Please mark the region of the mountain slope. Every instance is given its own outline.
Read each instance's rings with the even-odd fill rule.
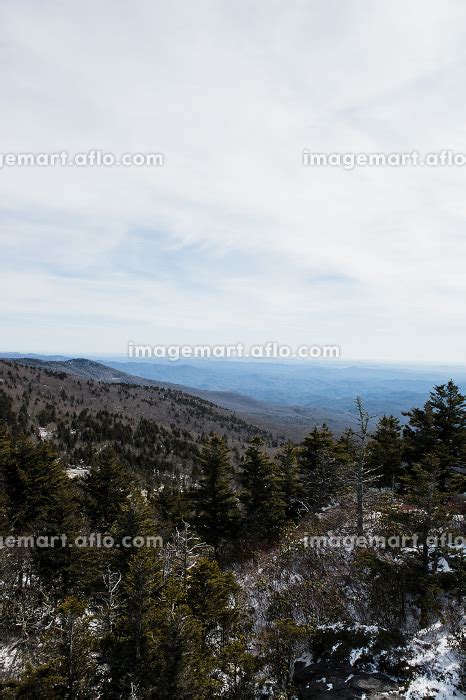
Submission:
[[[0,359],[0,418],[18,427],[23,432],[41,434],[43,438],[53,440],[72,467],[86,466],[99,446],[110,444],[115,447],[123,460],[131,469],[149,474],[168,472],[181,476],[190,475],[201,443],[212,433],[224,435],[238,456],[253,436],[260,434],[269,445],[276,444],[276,439],[269,433],[247,423],[233,413],[201,398],[176,390],[137,380],[131,383],[124,374],[117,376],[115,371],[87,360],[75,360],[55,363],[29,359],[18,362]]]

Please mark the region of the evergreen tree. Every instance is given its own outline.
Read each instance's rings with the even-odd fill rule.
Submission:
[[[326,505],[335,494],[340,481],[340,464],[336,454],[336,445],[333,435],[325,423],[320,427],[316,426],[304,440],[299,451],[299,462],[302,490],[302,500],[308,507],[314,509]]]
[[[222,649],[218,658],[219,664],[219,668],[226,682],[226,686],[222,690],[222,697],[228,700],[254,700],[257,696],[257,679],[258,673],[263,662],[257,655],[252,652],[251,646],[251,640],[248,634],[240,634],[238,637],[225,644]]]
[[[139,664],[145,652],[144,645],[146,641],[147,627],[146,628],[147,617],[155,603],[155,598],[159,596],[162,582],[160,561],[153,550],[144,547],[135,553],[130,560],[124,586],[125,599],[124,628],[128,643],[128,648],[134,655],[135,664]]]
[[[181,527],[183,523],[189,519],[189,505],[186,498],[185,491],[180,488],[179,484],[174,484],[167,479],[163,484],[163,488],[158,489],[155,497],[157,513],[160,519],[162,534],[166,537],[178,527]]]
[[[295,519],[298,515],[301,507],[300,500],[300,485],[297,462],[296,449],[291,442],[287,442],[277,454],[277,462],[278,470],[285,507],[285,515],[287,519]]]
[[[415,408],[405,414],[409,418],[409,422],[404,431],[405,455],[411,465],[418,462],[428,454],[435,454],[439,462],[439,483],[442,489],[446,489],[449,476],[453,467],[463,464],[466,457],[466,398],[451,379],[447,384],[435,386],[423,409]]]
[[[162,577],[160,560],[153,549],[144,547],[133,552],[128,561],[127,569],[119,587],[119,593],[112,612],[112,628],[108,630],[106,610],[103,620],[106,631],[101,641],[101,651],[103,660],[108,667],[103,689],[103,697],[110,700],[116,697],[128,697],[131,683],[145,685],[148,681],[148,666],[151,662],[150,658],[151,636],[151,619],[159,603],[162,589]],[[114,581],[119,580],[120,572],[114,571]]]
[[[26,438],[20,438],[12,447],[8,447],[8,441],[3,440],[2,453],[6,497],[10,523],[15,531],[36,535],[52,535],[64,532],[70,509],[70,501],[69,480],[54,448],[47,441],[37,444]]]
[[[105,448],[96,456],[90,472],[84,479],[84,488],[86,496],[86,507],[91,526],[95,529],[101,531],[108,531],[120,513],[122,507],[126,502],[130,488],[128,481],[128,475],[122,467],[115,452],[112,448]]]
[[[404,477],[405,489],[404,500],[411,508],[399,518],[412,534],[418,537],[418,546],[420,553],[420,570],[416,579],[416,587],[419,591],[420,609],[420,621],[421,627],[427,626],[430,612],[437,607],[437,583],[435,579],[436,564],[440,551],[438,545],[432,546],[432,538],[440,538],[442,534],[450,529],[452,524],[451,494],[447,493],[439,488],[441,471],[440,463],[436,455],[427,455],[421,463],[414,466],[411,474]]]
[[[9,520],[8,516],[10,509],[6,488],[7,472],[11,457],[11,452],[12,448],[11,441],[8,435],[6,428],[0,424],[0,534],[6,534],[9,528]]]
[[[159,605],[154,607],[147,619],[148,625],[148,650],[145,685],[150,688],[149,696],[161,700],[168,698],[176,698],[182,700],[206,700],[216,696],[215,692],[219,686],[212,677],[213,663],[212,655],[206,651],[203,641],[203,631],[202,624],[194,615],[186,600],[184,589],[176,579],[169,578],[163,588]]]
[[[223,540],[232,538],[237,528],[239,519],[238,502],[231,484],[231,467],[229,459],[229,452],[225,440],[218,436],[213,436],[202,452],[200,460],[200,478],[199,489],[195,492],[196,522],[199,533],[207,543],[213,546],[216,555]]]
[[[234,597],[238,592],[239,588],[232,573],[228,572],[222,572],[217,562],[206,558],[200,558],[189,571],[188,580],[187,601],[194,615],[201,622],[204,647],[209,643],[213,645],[224,644],[232,634],[234,625],[238,622],[239,610],[233,603]]]
[[[15,426],[16,420],[16,415],[13,409],[13,401],[11,397],[2,389],[0,389],[0,428],[6,426]]]
[[[335,451],[338,461],[341,462],[344,471],[346,466],[356,459],[357,451],[357,436],[352,428],[347,428],[342,433],[335,445]]]
[[[388,416],[384,415],[380,419],[377,425],[375,433],[372,435],[368,448],[368,465],[380,473],[380,485],[387,486],[394,488],[401,475],[402,453],[401,427],[398,419],[393,416]]]
[[[274,621],[262,630],[260,639],[263,652],[274,681],[274,685],[278,692],[276,696],[288,700],[298,696],[293,682],[294,668],[294,662],[304,650],[308,642],[311,630],[311,625],[301,624],[290,618],[282,618]]]
[[[95,662],[92,654],[94,642],[90,629],[90,622],[89,615],[86,615],[86,602],[70,595],[61,604],[58,609],[58,626],[59,632],[56,652],[58,656],[58,668],[64,680],[64,691],[63,696],[72,700],[88,697],[93,694],[93,680],[95,683]]]
[[[258,438],[254,438],[247,451],[243,460],[240,478],[242,489],[240,498],[244,509],[244,529],[245,535],[255,545],[272,541],[276,538],[285,519],[285,505],[280,481],[276,468],[262,448],[262,441]]]
[[[329,454],[333,452],[335,448],[335,443],[333,434],[325,423],[320,426],[315,426],[309,435],[304,439],[299,452],[299,463],[302,474],[309,475],[316,469],[319,464],[321,454],[324,452]]]
[[[152,543],[147,538],[160,536],[157,528],[157,524],[151,502],[147,500],[146,495],[137,490],[126,496],[125,500],[120,508],[118,516],[112,525],[111,532],[118,546],[112,550],[113,567],[124,575],[127,570],[128,564],[141,540],[137,538],[143,538],[144,548],[150,545],[150,549],[157,549],[155,539]]]

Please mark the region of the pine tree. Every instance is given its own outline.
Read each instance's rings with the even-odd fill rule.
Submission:
[[[124,608],[125,612],[123,621],[128,643],[128,647],[134,655],[135,664],[139,664],[145,652],[144,646],[146,642],[147,626],[147,617],[160,593],[162,582],[160,562],[154,551],[148,548],[142,548],[131,557],[125,579],[124,587],[125,603]]]
[[[319,463],[322,452],[330,454],[334,451],[335,443],[333,435],[328,426],[324,423],[321,427],[315,426],[311,433],[306,437],[301,445],[299,456],[299,463],[302,473],[309,475],[315,470]]]
[[[84,488],[86,496],[86,507],[91,527],[103,532],[108,531],[120,513],[122,507],[126,502],[130,488],[128,476],[121,465],[115,452],[112,448],[105,448],[96,456],[90,472],[84,479]]]
[[[226,682],[225,686],[222,690],[222,697],[226,700],[254,700],[257,696],[257,689],[258,673],[263,662],[258,656],[252,652],[251,636],[247,634],[240,634],[238,637],[226,643],[221,650],[218,658],[219,668]]]
[[[8,467],[11,457],[11,452],[12,448],[11,441],[8,435],[6,428],[0,424],[0,534],[7,533],[9,526],[8,514],[10,510],[6,488]]]
[[[300,503],[300,485],[297,462],[296,449],[291,442],[286,442],[277,455],[277,464],[285,508],[285,515],[287,519],[295,519],[298,515],[302,506]]]
[[[201,473],[199,487],[195,494],[196,520],[198,531],[208,544],[213,546],[216,556],[222,541],[233,538],[237,528],[239,519],[238,500],[235,495],[231,483],[231,467],[229,459],[229,451],[224,439],[218,436],[213,436],[202,452],[200,460],[200,469]]]
[[[294,662],[305,649],[311,630],[311,625],[299,624],[292,618],[282,618],[274,621],[263,629],[260,640],[264,656],[274,680],[274,685],[278,692],[276,696],[288,700],[294,699],[297,695],[293,682]]]
[[[415,408],[405,414],[409,418],[409,422],[404,431],[405,454],[411,465],[418,462],[428,454],[435,454],[439,462],[439,483],[442,489],[446,489],[451,469],[463,463],[466,457],[466,398],[451,379],[447,384],[435,386],[423,409]]]
[[[116,598],[112,601],[111,624],[109,628],[109,610],[100,608],[99,620],[104,633],[100,641],[102,659],[108,669],[103,686],[103,698],[110,700],[116,697],[129,697],[131,685],[145,685],[148,680],[148,665],[150,665],[151,629],[151,619],[160,602],[162,587],[162,573],[160,559],[153,549],[145,547],[132,551],[123,578],[118,570],[109,570],[111,574],[110,586],[115,587]]]
[[[118,546],[112,550],[113,567],[124,575],[128,567],[128,563],[135,552],[136,547],[133,545],[138,543],[138,538],[143,538],[145,549],[148,545],[152,549],[157,549],[155,539],[152,543],[146,538],[159,536],[156,519],[151,504],[143,493],[136,490],[126,496],[125,500],[120,507],[118,515],[111,528],[111,533]]]
[[[332,433],[324,423],[321,427],[316,426],[304,440],[299,451],[299,461],[302,489],[302,502],[313,509],[326,505],[335,494],[340,482],[340,464],[336,454],[336,445]]]
[[[417,586],[420,590],[420,621],[421,627],[427,626],[429,614],[436,606],[436,598],[435,563],[439,553],[438,546],[431,546],[432,538],[440,538],[443,532],[447,531],[451,525],[452,519],[451,507],[449,503],[451,495],[445,492],[439,488],[441,471],[440,463],[435,454],[426,456],[420,464],[414,465],[412,473],[403,478],[405,486],[404,500],[411,508],[407,515],[401,518],[409,528],[411,532],[419,538],[418,546],[420,550],[421,572],[417,579]]]
[[[172,531],[181,526],[189,517],[189,506],[185,492],[181,490],[179,485],[171,483],[167,480],[157,492],[155,496],[156,506],[159,518],[160,518],[162,531],[165,536],[169,535]]]
[[[7,441],[3,446],[4,460],[6,455],[6,462],[4,468],[5,489],[10,523],[15,531],[38,535],[52,535],[64,532],[70,509],[70,501],[69,480],[54,448],[47,442],[36,444],[25,438],[21,438],[9,449]]]
[[[16,422],[16,415],[13,409],[13,401],[11,397],[2,389],[0,389],[0,427],[10,426],[13,427]]]
[[[150,688],[150,696],[159,700],[167,698],[176,698],[182,700],[207,700],[212,697],[216,697],[216,691],[219,686],[212,677],[214,662],[211,654],[207,652],[203,643],[203,633],[202,624],[194,615],[186,600],[186,595],[183,587],[175,578],[168,578],[163,588],[159,605],[155,606],[147,619],[148,629],[145,685]]]
[[[255,545],[272,541],[276,538],[285,520],[285,504],[276,467],[262,449],[262,441],[258,438],[254,438],[245,454],[240,477],[242,488],[240,499],[244,509],[244,520],[243,524],[245,536]]]
[[[90,621],[89,616],[86,612],[86,602],[70,595],[61,604],[58,609],[58,624],[59,632],[56,652],[58,656],[58,667],[64,679],[65,690],[64,697],[75,700],[94,694],[92,685],[95,678],[95,663],[92,653],[94,642],[90,629]]]
[[[391,487],[393,491],[395,486],[401,475],[402,453],[401,427],[398,419],[393,416],[388,416],[384,415],[380,419],[377,425],[375,433],[372,435],[368,448],[368,465],[380,473],[380,485]]]
[[[206,558],[200,558],[189,571],[188,578],[187,601],[194,615],[200,622],[202,626],[203,642],[204,646],[208,643],[215,645],[226,642],[239,618],[239,608],[231,603],[240,589],[232,573],[228,572],[222,572],[217,562]]]

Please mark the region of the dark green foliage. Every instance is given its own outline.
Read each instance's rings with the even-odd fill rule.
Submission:
[[[129,386],[105,387],[93,382],[75,382],[71,389],[66,376],[46,375],[50,384],[57,383],[56,401],[47,396],[36,405],[26,376],[18,392],[10,376],[8,389],[17,391],[16,406],[0,394],[0,479],[3,497],[0,507],[0,523],[5,534],[66,534],[70,537],[108,531],[117,543],[113,548],[0,549],[1,643],[18,645],[22,656],[18,674],[4,680],[0,693],[5,698],[123,699],[254,700],[267,692],[269,697],[301,697],[293,673],[296,657],[311,648],[323,663],[344,663],[355,644],[369,648],[358,664],[404,641],[400,630],[417,619],[422,627],[444,615],[443,598],[453,599],[452,615],[457,615],[464,581],[464,562],[458,555],[427,546],[429,536],[454,528],[454,491],[448,489],[452,471],[464,456],[464,400],[453,384],[437,387],[423,410],[413,409],[403,442],[397,418],[383,416],[371,438],[348,430],[337,440],[326,426],[316,427],[298,447],[288,443],[275,452],[258,438],[248,446],[232,441],[225,416],[225,438],[213,434],[211,422],[195,436],[181,428],[174,412],[170,429],[146,417],[129,418],[101,407],[94,411],[81,405],[83,387],[98,399],[116,391],[122,403],[133,391],[153,409],[174,396],[153,389],[146,393]],[[354,552],[305,548],[304,534],[352,532],[357,503],[357,468],[369,494],[365,525],[385,533],[419,534],[417,549],[362,547]],[[213,406],[180,395],[177,410],[192,410],[192,422],[212,419]],[[71,455],[91,467],[87,478],[69,479],[65,468]],[[57,430],[42,443],[36,432],[38,416]],[[367,474],[379,469],[383,485],[402,487],[383,491]],[[375,623],[382,627],[375,643],[366,625]],[[440,572],[439,555],[447,557],[452,569]],[[161,548],[145,538],[163,537]],[[362,624],[345,625],[354,615]],[[24,428],[32,438],[17,435]],[[402,466],[401,451],[410,467]],[[43,384],[44,372],[36,380]]]
[[[46,442],[36,444],[25,437],[16,442],[10,450],[4,445],[2,449],[8,451],[3,468],[8,512],[11,525],[15,531],[33,534],[54,534],[65,531],[65,524],[68,518],[70,501],[69,480],[54,448]]]
[[[49,663],[34,667],[28,666],[19,681],[13,680],[0,685],[2,696],[5,700],[39,700],[42,698],[47,698],[47,700],[64,700],[66,690],[64,677],[57,672],[56,664],[56,660],[52,659]]]
[[[297,450],[289,441],[279,451],[277,455],[277,465],[285,509],[285,515],[287,519],[296,519],[302,510],[302,505],[300,501],[301,493],[297,461]]]
[[[200,460],[200,474],[199,487],[194,494],[197,527],[200,534],[208,544],[212,545],[217,554],[222,541],[233,538],[237,530],[239,521],[238,501],[233,489],[231,477],[232,469],[229,458],[229,451],[225,440],[214,435],[204,448]]]
[[[439,608],[438,596],[440,592],[436,575],[437,562],[440,554],[440,545],[432,546],[435,542],[440,543],[443,534],[455,532],[453,517],[455,510],[452,504],[452,494],[441,488],[441,469],[439,459],[434,455],[427,455],[420,464],[414,465],[410,473],[402,479],[404,486],[403,498],[404,506],[402,510],[393,506],[387,510],[387,519],[400,531],[415,538],[413,543],[417,550],[417,556],[411,560],[411,567],[406,577],[411,583],[413,592],[419,597],[420,623],[423,628],[427,626],[433,612],[438,612]]]
[[[435,454],[439,462],[439,483],[442,489],[446,489],[452,468],[464,465],[466,457],[466,400],[451,379],[447,384],[435,386],[423,409],[415,408],[405,414],[409,417],[409,423],[404,430],[404,449],[406,458],[411,465],[418,462],[428,454]]]
[[[274,682],[274,686],[281,691],[280,697],[289,698],[295,697],[296,689],[293,682],[293,672],[294,662],[306,647],[310,632],[310,625],[298,624],[292,618],[282,618],[274,621],[261,633],[261,643],[265,659],[269,665]]]
[[[179,698],[183,700],[207,700],[214,696],[215,684],[211,675],[211,660],[203,649],[202,638],[202,626],[200,621],[196,619],[186,602],[183,591],[176,581],[170,579],[165,586],[159,605],[152,612],[148,619],[150,630],[148,641],[148,651],[150,663],[147,667],[147,678],[145,682],[151,688],[149,696],[161,700],[168,698]]]
[[[108,448],[101,451],[95,458],[89,474],[85,477],[84,486],[86,497],[86,508],[91,526],[96,530],[104,531],[108,530],[120,514],[121,510],[127,499],[130,485],[127,475],[123,469],[113,449]]]
[[[338,458],[334,436],[324,423],[321,427],[315,427],[311,433],[305,438],[300,448],[298,457],[302,488],[302,500],[314,509],[320,506],[325,506],[335,493],[340,481],[340,462]]]
[[[0,389],[0,426],[4,425],[11,426],[15,425],[16,419],[16,415],[13,409],[13,402],[11,397],[2,389]]]
[[[402,451],[401,428],[399,420],[393,416],[382,416],[377,425],[375,433],[371,436],[371,440],[369,444],[367,461],[369,467],[373,469],[379,476],[379,484],[394,489],[402,474]]]
[[[188,588],[187,601],[197,619],[201,622],[203,645],[223,643],[231,636],[238,621],[239,610],[232,604],[232,600],[239,590],[238,585],[235,580],[233,574],[222,572],[217,562],[202,558],[190,569],[188,576]]]
[[[240,497],[244,510],[244,534],[255,547],[260,542],[270,542],[276,539],[285,521],[285,504],[278,471],[276,467],[262,448],[262,441],[258,438],[253,440],[245,455],[240,476],[242,489]]]

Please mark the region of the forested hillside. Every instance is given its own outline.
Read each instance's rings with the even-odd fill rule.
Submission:
[[[41,435],[56,446],[70,468],[86,468],[92,460],[92,455],[100,446],[111,444],[127,468],[146,479],[163,480],[165,476],[171,478],[190,477],[201,444],[214,432],[226,438],[238,457],[250,439],[259,433],[269,446],[277,445],[277,437],[248,424],[233,413],[202,399],[171,388],[140,384],[124,383],[109,380],[111,370],[101,365],[84,360],[73,361],[72,374],[55,370],[55,363],[43,363],[31,360],[29,366],[0,359],[0,399],[13,430],[32,435]],[[92,374],[103,377],[103,381],[87,377]]]
[[[374,422],[359,399],[354,402],[358,428],[336,436],[324,425],[314,427],[301,444],[282,443],[205,401],[168,389],[97,382],[11,362],[0,362],[0,474],[1,696],[7,698],[197,699],[220,698],[461,698],[461,659],[465,649],[462,602],[465,580],[463,500],[466,447],[465,400],[453,382],[435,387],[426,406],[410,410],[405,428],[391,415]]]

